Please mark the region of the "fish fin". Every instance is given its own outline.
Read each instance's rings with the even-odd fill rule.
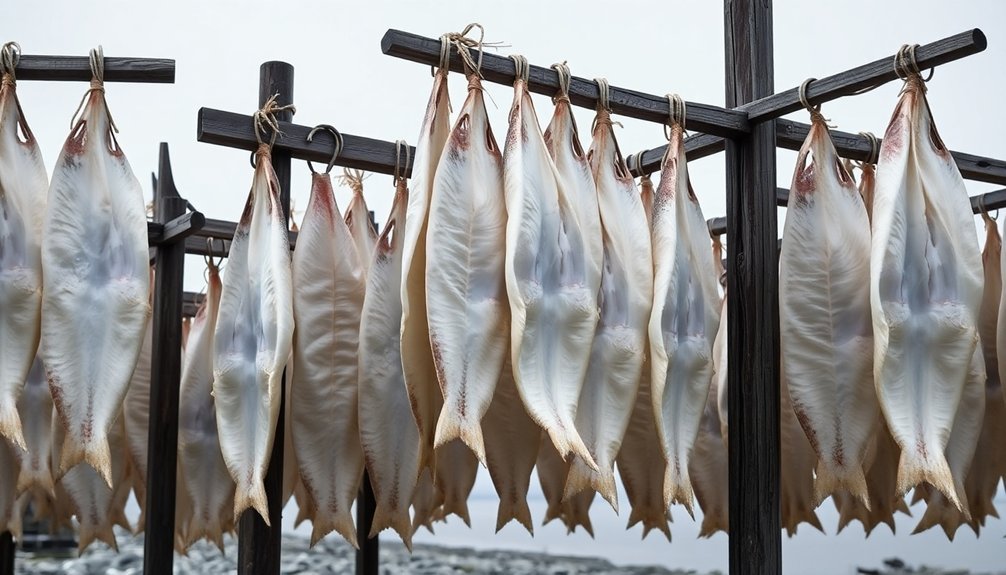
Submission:
[[[67,435],[64,440],[60,464],[60,477],[75,466],[83,462],[89,464],[98,474],[110,489],[114,489],[111,477],[111,458],[109,445],[107,439],[103,437],[93,440],[89,447],[71,439],[71,435]]]
[[[871,508],[865,474],[862,467],[858,467],[843,479],[819,463],[815,471],[816,475],[814,486],[815,505],[819,505],[830,496],[837,492],[840,488],[844,488],[854,497],[860,501],[867,511],[871,511]]]
[[[516,498],[504,497],[500,499],[498,510],[496,528],[497,533],[508,523],[512,520],[516,520],[527,529],[529,533],[533,536],[533,527],[531,515],[529,507],[525,498],[515,497]]]
[[[371,530],[368,537],[371,538],[377,537],[380,532],[389,527],[398,533],[410,554],[412,550],[412,534],[413,534],[411,522],[407,508],[389,512],[386,506],[378,505],[374,513]]]
[[[252,481],[251,485],[238,486],[235,490],[234,499],[234,519],[235,525],[239,521],[241,514],[246,510],[251,508],[258,512],[267,526],[271,526],[270,523],[267,497],[264,489],[264,485],[260,478]]]
[[[456,411],[444,408],[441,412],[436,426],[434,448],[439,448],[455,439],[460,439],[476,456],[483,467],[487,467],[482,428],[479,422],[472,423],[458,416]]]
[[[693,509],[694,497],[693,490],[687,470],[687,466],[677,466],[680,468],[675,472],[675,465],[668,461],[665,467],[663,487],[664,505],[669,508],[672,503],[679,503],[683,505],[691,518],[694,520],[694,513]]]
[[[467,527],[471,527],[471,523],[467,503],[464,499],[459,501],[446,501],[443,505],[443,519],[446,520],[446,517],[452,514],[456,515],[463,520]]]
[[[565,426],[561,427],[552,427],[547,430],[550,438],[559,455],[563,460],[567,460],[570,453],[577,457],[593,471],[598,471],[598,466],[579,434],[573,426]]]
[[[330,532],[336,531],[357,550],[359,549],[355,526],[352,519],[348,513],[339,513],[323,517],[317,516],[313,521],[313,529],[311,537],[310,546],[313,547]]]
[[[614,474],[613,470],[591,469],[583,459],[575,455],[569,469],[563,495],[564,501],[587,489],[592,489],[599,493],[610,505],[618,515],[618,502]]]
[[[55,498],[55,492],[52,474],[47,472],[40,472],[29,470],[28,466],[23,466],[19,475],[16,489],[16,493],[20,495],[33,488],[36,488],[44,492],[49,498]]]
[[[16,447],[23,452],[27,451],[27,447],[23,435],[21,420],[15,403],[0,403],[0,438],[6,438],[12,446]]]
[[[312,515],[307,504],[298,506],[298,513],[295,520],[294,527],[298,527],[305,521],[311,519],[310,515]]]
[[[897,493],[902,496],[910,489],[923,482],[927,482],[945,496],[958,510],[963,512],[963,508],[955,490],[953,477],[947,461],[943,453],[933,453],[931,457],[926,458],[918,454],[913,456],[907,451],[902,451],[897,478]]]
[[[105,542],[113,551],[118,552],[117,542],[113,532],[111,524],[98,527],[84,525],[80,525],[78,551],[79,556],[83,556],[84,552],[95,540]]]
[[[542,524],[543,526],[546,525],[553,520],[561,518],[562,513],[561,506],[561,502],[556,501],[554,502],[549,502],[546,511]]]

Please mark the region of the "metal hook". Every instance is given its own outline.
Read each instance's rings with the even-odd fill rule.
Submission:
[[[320,124],[312,129],[307,136],[307,142],[311,143],[315,133],[320,130],[324,130],[328,132],[333,136],[334,142],[334,152],[326,168],[325,173],[330,173],[343,149],[343,138],[340,132],[332,126],[327,124]],[[308,166],[312,174],[317,174],[310,160]]]
[[[638,173],[640,177],[645,178],[650,174],[645,173],[642,168],[642,162],[644,151],[640,151],[635,154],[629,157],[630,170],[634,171]]]
[[[994,217],[991,216],[985,204],[986,200],[986,194],[981,195],[977,196],[977,202],[980,214],[984,220],[989,221],[997,221],[998,217],[998,210],[996,210],[996,216]]]
[[[820,104],[815,106],[811,105],[807,96],[807,90],[809,86],[817,78],[808,78],[800,85],[798,92],[798,97],[801,104],[813,115],[815,112],[820,114],[821,106]]]
[[[877,164],[879,157],[879,143],[875,135],[871,132],[859,132],[859,135],[866,137],[870,145],[870,153],[866,163],[873,164]]]

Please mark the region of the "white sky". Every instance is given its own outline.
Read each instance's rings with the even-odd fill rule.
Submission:
[[[141,3],[122,0],[8,2],[0,26],[0,41],[17,40],[27,54],[85,54],[100,42],[107,56],[169,57],[177,60],[176,85],[107,85],[107,99],[120,130],[119,140],[149,198],[149,174],[156,169],[158,142],[170,142],[176,184],[183,195],[209,217],[236,220],[252,181],[247,152],[195,142],[197,109],[202,106],[250,114],[256,109],[259,65],[266,60],[284,60],[296,66],[296,123],[331,123],[345,133],[390,140],[404,138],[414,145],[431,85],[428,67],[381,55],[380,39],[389,27],[434,37],[476,21],[486,26],[486,39],[511,44],[499,54],[521,53],[540,66],[567,59],[575,76],[606,76],[613,85],[661,95],[672,90],[690,101],[723,104],[723,4],[716,0],[591,2],[510,0],[506,2],[439,1],[298,2],[274,3],[230,0]],[[927,43],[977,26],[990,38],[984,53],[939,68],[929,86],[930,103],[944,141],[953,150],[1006,159],[1006,73],[1006,2],[917,0],[818,2],[775,0],[775,86],[778,91],[795,86],[809,76],[821,77],[895,53],[902,43]],[[684,513],[676,510],[675,543],[669,546],[653,537],[637,545],[638,531],[623,534],[624,517],[616,518],[601,501],[594,508],[597,543],[580,534],[567,539],[553,523],[532,539],[510,528],[493,538],[494,504],[476,522],[474,533],[444,527],[432,541],[606,554],[621,562],[658,562],[682,568],[726,567],[725,537],[696,543]],[[899,554],[938,564],[989,568],[1006,566],[1005,524],[994,520],[981,540],[962,530],[952,546],[940,535],[907,536],[914,522],[899,523],[898,537],[875,536],[864,543],[858,526],[838,536],[802,535],[785,546],[788,571],[848,573],[851,565]],[[51,170],[85,84],[22,81],[18,87],[24,110]],[[825,104],[823,112],[840,130],[884,132],[900,86],[896,81],[867,94]],[[722,155],[690,164],[693,183],[707,218],[725,214]],[[661,126],[617,117],[624,125],[617,135],[626,155],[664,143]],[[369,205],[382,221],[390,208],[390,177],[376,175],[365,182]],[[512,90],[507,86],[486,85],[498,108],[489,107],[497,139],[502,141]],[[291,191],[297,206],[305,207],[309,188],[307,167],[297,162]],[[789,186],[796,153],[779,150],[778,185]],[[201,260],[188,258],[186,289],[202,289]],[[461,106],[465,81],[454,74],[451,89],[455,110]],[[548,98],[535,96],[541,121],[552,115]],[[475,493],[494,497],[488,477],[483,473]],[[822,518],[833,533],[834,522],[828,502],[822,508]],[[583,129],[590,125],[592,111],[580,110],[577,119]],[[971,195],[997,188],[969,181]],[[336,191],[341,207],[349,201],[348,188]],[[805,111],[789,116],[807,122]]]

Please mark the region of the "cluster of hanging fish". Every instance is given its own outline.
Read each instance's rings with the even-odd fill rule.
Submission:
[[[143,348],[149,353],[150,277],[146,217],[141,188],[115,138],[116,129],[106,103],[103,82],[103,58],[100,47],[91,52],[92,81],[73,120],[50,181],[37,143],[18,100],[14,73],[21,49],[10,42],[0,52],[0,342],[0,529],[20,536],[21,516],[31,503],[36,517],[47,518],[55,530],[76,516],[82,549],[96,538],[115,546],[112,524],[129,527],[123,510],[139,468],[147,462],[128,457],[125,437],[128,423],[122,408],[132,378],[149,378],[149,359],[134,373]]]

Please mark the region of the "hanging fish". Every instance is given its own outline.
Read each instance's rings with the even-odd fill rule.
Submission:
[[[293,306],[296,327],[293,350],[294,371],[291,388],[291,428],[302,479],[314,511],[312,545],[334,529],[354,546],[358,545],[351,508],[361,484],[364,467],[358,418],[359,378],[358,359],[361,316],[366,288],[365,274],[349,228],[340,216],[328,173],[314,173],[311,195],[293,256],[294,297]]]
[[[103,477],[86,461],[69,469],[59,480],[58,488],[64,490],[78,523],[78,550],[81,555],[95,540],[100,540],[110,546],[113,550],[118,551],[117,543],[112,528],[119,516],[116,512],[116,490],[125,483],[129,483],[123,420],[120,413],[114,420],[108,435],[108,443],[112,452],[117,455],[111,459],[112,486],[107,485]],[[63,447],[66,443],[65,432],[57,419],[53,420],[54,435],[53,446],[54,460],[60,460]]]
[[[725,288],[721,304],[720,321],[718,331],[714,340],[713,351],[715,383],[717,393],[716,399],[721,428],[721,435],[726,446],[728,438],[728,373],[727,369],[728,347],[728,300]],[[725,275],[721,277],[725,280]]]
[[[781,466],[780,481],[782,526],[790,537],[796,534],[799,524],[806,522],[813,526],[823,533],[823,528],[815,511],[818,504],[814,492],[814,469],[817,462],[817,457],[800,424],[793,408],[787,386],[788,379],[784,371],[780,380],[780,420]]]
[[[41,357],[37,355],[28,374],[23,390],[17,402],[17,407],[22,425],[25,450],[15,449],[14,451],[20,462],[20,471],[17,481],[16,493],[20,494],[30,490],[37,490],[42,498],[54,497],[54,481],[51,466],[52,432],[52,401]],[[0,482],[3,486],[8,484]]]
[[[583,491],[568,497],[564,496],[564,487],[567,482],[570,464],[562,459],[549,437],[543,433],[538,453],[537,468],[540,484],[548,505],[543,523],[543,526],[554,519],[560,519],[567,528],[567,534],[573,533],[579,525],[592,537],[594,536],[589,514],[589,509],[596,495],[592,489]]]
[[[396,530],[410,552],[412,548],[412,526],[409,511],[419,474],[420,437],[418,428],[411,424],[411,407],[405,386],[400,344],[401,308],[401,279],[404,233],[409,192],[404,179],[396,181],[396,190],[390,215],[379,239],[368,276],[360,330],[359,359],[359,431],[366,466],[376,502],[370,537],[389,527]]]
[[[863,199],[835,151],[824,116],[814,111],[810,131],[800,151],[789,198],[780,256],[779,290],[781,360],[796,417],[818,457],[814,487],[816,505],[843,487],[862,501],[868,510],[870,506],[863,461],[879,410],[873,379],[873,342],[869,287],[870,223]]]
[[[419,527],[425,527],[432,534],[434,533],[433,522],[435,517],[442,514],[442,499],[439,499],[429,468],[422,468],[414,492],[411,504],[413,512],[412,535],[418,532]]]
[[[412,169],[411,187],[407,209],[402,264],[402,298],[401,351],[406,384],[415,421],[419,429],[421,440],[420,466],[433,470],[435,428],[443,402],[443,394],[439,387],[431,346],[428,321],[426,277],[428,216],[435,174],[450,131],[447,69],[441,68],[435,72],[433,87],[421,128]]]
[[[21,518],[22,514],[18,504],[17,491],[13,488],[17,485],[20,464],[17,452],[18,448],[12,445],[8,439],[0,438],[0,490],[0,533],[8,531],[19,541],[22,534]]]
[[[982,268],[969,199],[957,166],[938,134],[926,100],[924,84],[916,74],[907,81],[884,138],[878,167],[873,210],[873,239],[871,257],[871,297],[875,342],[875,375],[877,394],[887,422],[902,451],[897,490],[901,494],[926,480],[960,508],[951,472],[944,454],[978,337],[977,322],[982,293]]]
[[[462,519],[468,527],[472,526],[467,501],[475,483],[479,466],[479,461],[468,446],[459,439],[455,439],[436,449],[435,473],[434,484],[438,492],[437,500],[442,502],[442,510],[436,514],[436,519],[444,519],[450,515],[455,515]]]
[[[144,334],[140,354],[131,377],[129,386],[123,401],[123,420],[126,443],[126,452],[132,471],[130,477],[135,486],[138,504],[141,510],[141,516],[145,518],[145,492],[147,475],[150,401],[152,358],[153,321],[148,321]],[[153,300],[153,289],[149,295],[151,304]],[[151,268],[151,285],[153,285],[153,268]]]
[[[436,172],[430,202],[426,249],[426,298],[430,339],[437,376],[445,401],[437,424],[435,445],[439,447],[456,438],[461,439],[485,465],[485,453],[481,421],[491,402],[508,347],[509,316],[504,271],[505,237],[507,217],[504,201],[502,159],[488,120],[479,75],[469,75],[469,95],[452,130]]]
[[[664,493],[663,489],[666,464],[655,423],[651,391],[649,360],[645,360],[641,372],[639,388],[622,444],[616,459],[621,480],[631,507],[627,528],[642,522],[643,538],[654,528],[663,532],[670,542],[671,537],[669,525],[671,518],[669,507],[664,504]]]
[[[344,182],[348,184],[353,191],[353,195],[348,205],[344,218],[346,225],[349,229],[361,263],[364,271],[364,278],[368,274],[374,255],[374,249],[378,240],[376,231],[371,221],[371,216],[363,194],[363,172],[358,170],[345,170],[342,178]]]
[[[869,163],[860,164],[861,173],[859,185],[858,189],[864,205],[866,209],[868,217],[872,226],[873,216],[873,205],[874,193],[876,182],[876,165]]]
[[[39,344],[42,294],[42,264],[41,253],[43,220],[46,210],[47,174],[37,142],[25,119],[17,97],[13,72],[4,68],[0,95],[0,348],[3,352],[0,356],[0,438],[8,438],[16,448],[26,448],[17,408],[17,401],[26,380]],[[3,47],[5,55],[13,53],[15,63],[20,51],[15,45],[8,44]]]
[[[653,305],[649,317],[652,399],[658,434],[667,463],[663,489],[665,506],[675,502],[683,504],[690,515],[694,516],[692,483],[689,477],[688,466],[706,402],[713,373],[712,347],[718,330],[720,306],[717,277],[712,259],[708,227],[688,177],[684,145],[684,126],[679,120],[672,123],[653,209],[653,262],[654,276]]]
[[[60,475],[82,461],[91,464],[108,486],[112,486],[112,459],[107,437],[121,406],[139,355],[150,311],[147,227],[142,191],[114,135],[114,126],[105,101],[104,90],[99,87],[88,90],[82,111],[64,145],[52,176],[43,233],[42,256],[44,282],[42,308],[42,358],[46,367],[52,396],[67,441],[61,450]],[[92,53],[93,59],[101,58],[100,50]]]
[[[535,465],[541,434],[541,430],[525,409],[514,380],[511,362],[507,360],[494,394],[493,400],[483,420],[487,465],[493,484],[500,499],[497,517],[496,532],[500,531],[505,524],[515,519],[533,535],[533,525],[527,499],[531,473]]]
[[[230,247],[213,341],[213,393],[221,452],[236,486],[234,508],[235,523],[244,509],[254,508],[269,525],[269,513],[263,480],[269,462],[280,405],[282,375],[291,351],[294,326],[289,240],[279,196],[279,184],[272,168],[269,148],[263,144],[256,154],[257,162],[251,191]]]
[[[213,392],[213,337],[215,332],[222,288],[218,265],[211,259],[207,259],[207,291],[192,323],[180,384],[178,444],[179,469],[184,470],[182,485],[192,507],[191,517],[185,529],[185,547],[189,546],[198,539],[205,538],[221,547],[223,533],[232,519],[235,486],[222,455]]]
[[[920,533],[936,525],[940,525],[949,539],[953,540],[956,530],[963,524],[971,521],[965,482],[973,462],[982,427],[985,410],[985,386],[986,374],[984,360],[979,345],[975,350],[969,369],[964,389],[945,452],[953,481],[955,494],[964,505],[960,508],[937,490],[929,488],[926,492],[927,509],[913,533]]]

